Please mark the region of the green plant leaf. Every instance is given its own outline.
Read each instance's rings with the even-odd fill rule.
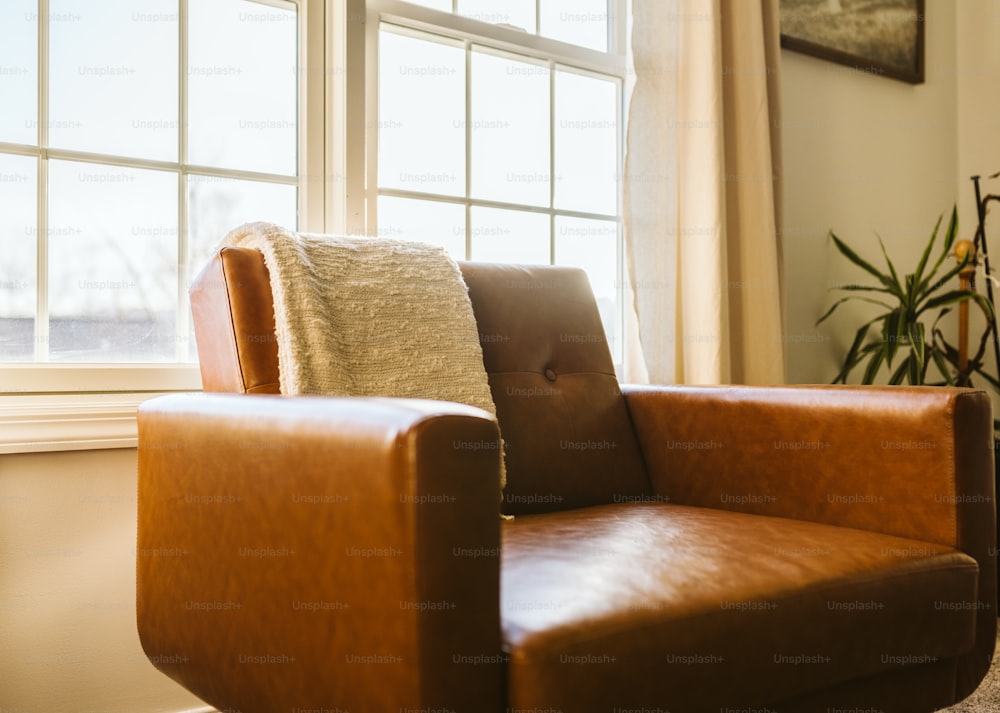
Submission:
[[[948,283],[957,275],[961,272],[970,258],[968,256],[961,263],[950,269],[941,277],[931,284],[927,285],[924,289],[919,291],[920,293],[916,301],[917,305]],[[919,307],[915,310],[918,315],[926,308],[924,307]]]
[[[940,330],[937,330],[935,337],[940,340],[943,347],[943,353],[948,362],[957,370],[958,358],[958,350],[947,342]]]
[[[938,349],[932,349],[931,354],[937,368],[948,385],[952,385],[954,382],[952,371],[944,357]]]
[[[907,374],[912,357],[908,355],[900,364],[890,378],[889,383],[891,385],[900,385]]]
[[[896,309],[889,313],[888,317],[883,323],[883,340],[886,346],[886,361],[890,368],[896,353],[902,340],[903,326],[903,322],[900,309]]]
[[[848,260],[875,277],[893,294],[902,300],[903,297],[902,292],[890,277],[886,276],[869,263],[862,258],[832,232],[830,234],[838,249]]]
[[[923,292],[928,291],[933,292],[959,272],[972,258],[970,253],[959,265],[941,278],[932,283],[934,277],[946,258],[952,256],[952,247],[956,237],[958,220],[957,215],[957,206],[954,205],[942,249],[931,271],[920,285],[918,291]],[[936,236],[941,220],[940,216],[931,239]]]
[[[988,323],[990,323],[994,315],[994,307],[991,301],[985,296],[978,293],[974,293],[974,298],[981,309],[983,311]],[[991,331],[992,327],[989,327],[987,331]]]
[[[930,239],[925,247],[917,266],[913,274],[913,284],[917,285],[921,284],[923,277],[923,273],[925,268],[937,236],[943,216],[939,216],[931,235]]]
[[[925,374],[920,371],[917,360],[915,358],[911,358],[909,362],[908,377],[908,383],[911,385],[920,385],[924,383],[924,378]]]
[[[981,334],[980,343],[975,356],[970,358],[970,362],[972,362],[975,367],[980,367],[983,361],[990,335],[992,334],[992,326],[990,326]]]
[[[846,291],[862,291],[882,293],[893,294],[892,291],[884,287],[875,287],[863,285],[856,285],[852,284],[850,285],[844,285],[832,288],[831,289]]]
[[[923,324],[919,322],[911,322],[908,326],[908,335],[910,342],[910,350],[914,367],[919,375],[919,379],[910,383],[922,383],[924,377],[926,373],[926,365],[925,361],[926,353],[925,333]]]
[[[919,314],[927,310],[946,305],[962,303],[976,298],[976,293],[966,290],[952,290],[942,295],[929,299],[922,307],[917,314]]]
[[[887,265],[890,271],[891,278],[895,291],[901,298],[905,299],[905,293],[903,287],[900,282],[895,268],[887,253],[881,236],[876,233],[876,237]]]
[[[915,287],[916,283],[913,274],[905,276],[905,293],[906,297],[905,302],[906,308],[911,310],[917,299]]]
[[[950,253],[951,251],[957,235],[958,221],[957,206],[953,206],[953,210],[949,222],[948,228],[945,235],[944,246],[944,253]]]
[[[873,352],[865,371],[862,381],[863,384],[873,384],[875,376],[877,375],[885,358],[885,349],[878,349]]]
[[[892,310],[891,306],[883,302],[869,298],[858,296],[849,296],[837,300],[820,319],[816,322],[814,326],[817,326],[827,319],[842,303],[849,301],[860,301],[880,306],[888,310]]]
[[[845,358],[840,371],[832,383],[846,383],[846,378],[860,360],[859,354],[863,355],[868,352],[862,350],[862,344],[866,338],[871,325],[880,320],[878,318],[863,325],[858,330]]]
[[[937,326],[941,319],[952,311],[951,308],[946,307],[940,311],[937,317],[931,326],[932,336],[934,335],[937,328]]]
[[[942,249],[935,262],[931,270],[923,279],[918,282],[917,292],[923,294],[928,290],[929,286],[946,258],[949,256],[949,248],[946,244]],[[931,245],[936,238],[943,216],[942,214],[938,219],[931,237]],[[932,292],[937,287],[930,288]]]

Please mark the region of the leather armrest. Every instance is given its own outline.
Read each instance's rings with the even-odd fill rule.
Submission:
[[[678,503],[780,516],[859,528],[954,546],[958,538],[957,505],[978,504],[984,515],[993,508],[992,426],[990,401],[985,393],[962,389],[873,387],[657,387],[627,386],[623,389],[655,492]]]
[[[986,392],[944,387],[907,387],[796,386],[788,387],[665,387],[627,386],[622,388],[648,469],[654,494],[678,503],[800,519],[874,531],[951,546],[975,558],[980,567],[976,646],[956,672],[957,690],[971,691],[988,666],[995,642],[997,593],[995,499],[991,404]]]
[[[497,426],[484,411],[456,404],[415,400],[216,395],[171,395],[144,403],[139,410],[139,461],[137,579],[138,627],[144,650],[158,668],[213,705],[245,711],[441,709],[483,712],[502,699],[499,609],[499,455]]]

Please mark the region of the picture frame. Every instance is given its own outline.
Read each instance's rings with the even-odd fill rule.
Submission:
[[[925,0],[779,0],[781,20],[781,47],[846,66],[857,72],[890,78],[913,84],[923,83],[925,79],[924,55],[925,33]]]

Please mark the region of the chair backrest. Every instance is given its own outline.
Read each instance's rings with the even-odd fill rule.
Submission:
[[[460,263],[477,321],[486,368],[506,449],[507,484],[503,511],[512,514],[524,514],[635,500],[649,494],[649,483],[624,400],[615,375],[599,312],[584,272],[564,267]],[[256,394],[280,394],[278,357],[269,274],[259,251],[240,248],[222,248],[199,275],[191,286],[191,302],[204,390]]]

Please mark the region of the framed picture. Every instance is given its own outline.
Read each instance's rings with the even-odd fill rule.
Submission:
[[[915,84],[924,82],[924,48],[925,0],[780,0],[781,28],[781,47],[848,66],[856,71],[892,78]]]

